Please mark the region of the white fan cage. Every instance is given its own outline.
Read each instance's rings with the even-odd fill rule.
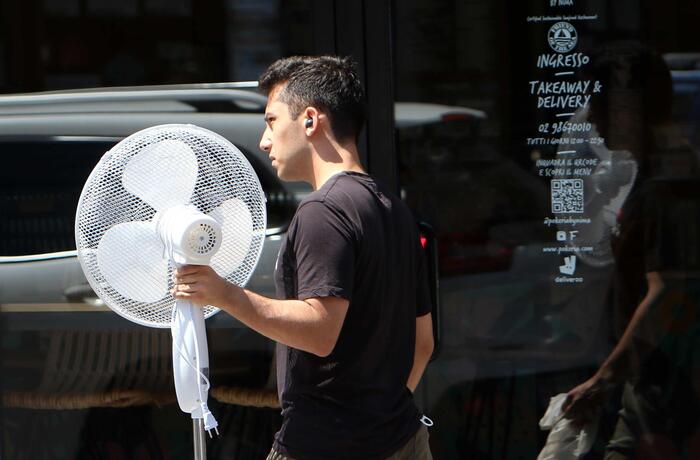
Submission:
[[[220,135],[193,125],[160,125],[137,132],[121,141],[103,156],[90,175],[83,189],[77,209],[75,229],[78,257],[88,281],[95,292],[112,310],[129,320],[149,327],[170,328],[175,299],[171,296],[173,264],[168,263],[168,288],[159,300],[152,302],[141,302],[123,296],[108,283],[101,271],[97,261],[97,249],[102,236],[115,225],[127,222],[151,222],[157,211],[142,199],[128,192],[122,183],[122,175],[129,160],[151,145],[167,140],[175,140],[187,144],[196,155],[198,170],[194,191],[189,202],[203,213],[208,214],[227,200],[236,199],[246,205],[252,219],[252,237],[248,248],[229,250],[222,246],[219,250],[226,257],[233,257],[238,260],[225,262],[224,266],[237,266],[231,273],[218,273],[229,281],[243,287],[247,283],[259,259],[265,238],[266,220],[265,196],[258,178],[246,157],[231,143]],[[214,306],[205,306],[205,319],[219,311]],[[138,259],[140,247],[124,247],[123,251],[132,251],[134,260]],[[229,225],[229,231],[250,232],[249,223],[238,230],[234,226]],[[175,149],[173,155],[180,155],[179,150]],[[158,186],[156,177],[153,186]]]

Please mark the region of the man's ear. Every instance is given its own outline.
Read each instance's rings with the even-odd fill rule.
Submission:
[[[322,113],[312,106],[308,106],[303,112],[303,119],[304,127],[306,131],[307,135],[309,135],[316,131],[322,118],[324,118]]]

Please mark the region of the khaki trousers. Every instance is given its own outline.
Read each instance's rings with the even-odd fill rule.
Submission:
[[[432,456],[430,450],[428,441],[429,437],[427,427],[423,425],[421,426],[413,437],[402,447],[396,452],[387,458],[386,460],[432,460]],[[273,448],[268,455],[266,460],[294,460],[293,458],[287,457],[279,453]]]

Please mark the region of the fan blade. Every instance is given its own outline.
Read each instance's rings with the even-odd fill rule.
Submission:
[[[119,294],[132,300],[151,303],[160,300],[168,293],[168,261],[163,258],[164,247],[155,229],[155,224],[150,222],[126,222],[111,227],[103,236],[98,245],[97,258],[98,265],[105,279]]]
[[[222,225],[222,244],[211,260],[210,265],[220,276],[227,276],[236,270],[246,258],[252,241],[254,228],[252,216],[246,203],[236,198],[225,201],[208,214]]]
[[[195,186],[198,172],[197,157],[191,148],[182,141],[167,139],[144,147],[142,151],[131,158],[125,166],[122,181],[126,190],[142,199],[158,211],[166,209],[171,206],[185,204],[189,202]]]

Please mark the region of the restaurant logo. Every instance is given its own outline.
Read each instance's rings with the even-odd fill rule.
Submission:
[[[555,23],[551,26],[548,32],[548,42],[553,50],[559,53],[566,53],[571,51],[576,46],[578,38],[576,29],[568,22],[563,21]]]

